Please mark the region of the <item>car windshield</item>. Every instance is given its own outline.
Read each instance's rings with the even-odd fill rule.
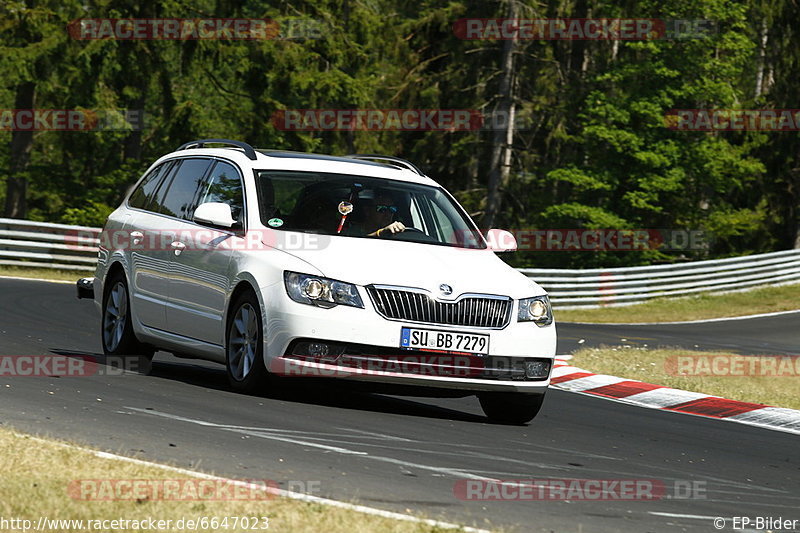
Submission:
[[[392,180],[339,174],[264,170],[257,172],[260,214],[265,225],[272,229],[359,238],[382,238],[465,248],[486,248],[485,243],[472,223],[448,195],[441,188]]]

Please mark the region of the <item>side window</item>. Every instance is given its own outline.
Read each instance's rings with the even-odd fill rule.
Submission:
[[[153,211],[163,214],[189,220],[193,214],[196,197],[204,176],[211,161],[207,159],[183,159],[172,174],[172,178],[169,184],[162,187],[158,194],[158,198],[153,203]]]
[[[240,176],[236,168],[231,164],[224,162],[217,162],[210,174],[208,179],[204,185],[198,204],[209,202],[218,202],[228,204],[231,208],[233,218],[240,223],[243,223],[244,209],[244,205],[242,184]]]
[[[175,173],[180,166],[181,162],[179,159],[178,161],[170,161],[171,167],[164,172],[164,176],[153,195],[152,199],[149,206],[149,210],[153,212],[161,213],[163,209],[163,203],[165,195]]]
[[[168,167],[170,167],[170,161],[160,165],[154,169],[147,175],[133,192],[129,198],[128,203],[130,207],[141,209],[147,209],[148,205],[154,194],[161,179],[166,172]]]

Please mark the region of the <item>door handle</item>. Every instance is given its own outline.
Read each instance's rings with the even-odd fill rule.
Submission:
[[[186,248],[185,244],[179,241],[175,241],[171,243],[171,247],[174,249],[175,256],[180,255],[182,251]]]
[[[131,239],[133,244],[136,245],[140,244],[144,236],[142,232],[138,231],[132,231],[130,234]]]

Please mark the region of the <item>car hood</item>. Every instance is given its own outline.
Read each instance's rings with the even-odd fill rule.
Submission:
[[[451,299],[465,293],[479,293],[509,296],[515,299],[545,294],[544,290],[529,278],[506,264],[490,250],[478,250],[383,239],[327,236],[319,235],[315,246],[304,246],[300,249],[283,250],[315,266],[326,277],[360,285],[381,284],[425,289],[442,299]],[[452,296],[442,295],[439,287],[442,283],[452,287]]]

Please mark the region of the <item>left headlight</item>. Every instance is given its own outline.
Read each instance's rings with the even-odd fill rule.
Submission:
[[[534,322],[538,327],[550,325],[553,321],[553,316],[551,304],[547,295],[523,299],[519,301],[518,318],[518,322],[529,321]]]
[[[355,285],[335,280],[307,274],[285,271],[284,275],[285,287],[290,298],[296,302],[328,308],[338,305],[346,305],[361,308],[365,308]]]

